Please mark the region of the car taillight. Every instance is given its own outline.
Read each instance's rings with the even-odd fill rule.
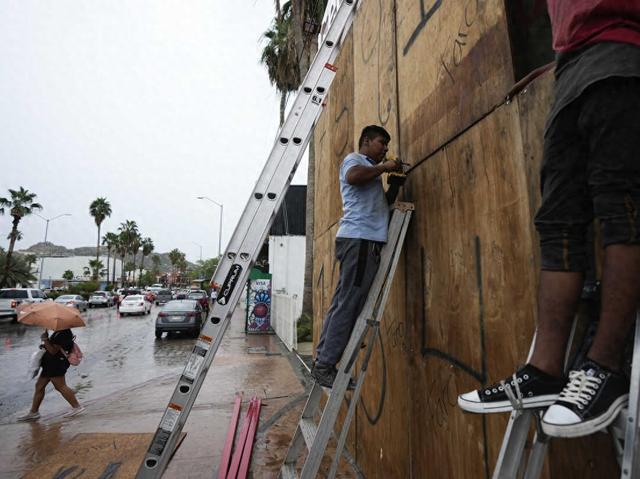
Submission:
[[[186,316],[191,317],[197,316],[196,315],[196,313],[194,312],[188,312],[187,311]]]
[[[161,312],[157,315],[160,317],[166,317],[167,315],[166,313],[162,312]]]
[[[17,301],[13,300],[11,302],[11,308],[16,308],[18,304]]]

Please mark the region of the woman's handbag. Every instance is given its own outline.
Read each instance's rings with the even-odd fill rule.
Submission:
[[[36,377],[38,373],[41,366],[41,361],[45,351],[41,348],[36,351],[32,353],[29,361],[28,372],[28,376],[30,380]]]

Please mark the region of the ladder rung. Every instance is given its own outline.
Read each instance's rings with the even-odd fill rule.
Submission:
[[[284,464],[281,469],[281,476],[280,474],[281,479],[298,479],[297,472],[296,474],[295,464]]]
[[[312,419],[302,418],[299,425],[303,436],[308,449],[309,449],[314,442],[317,430],[317,426]]]

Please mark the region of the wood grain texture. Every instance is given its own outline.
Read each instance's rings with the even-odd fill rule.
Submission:
[[[397,0],[398,58],[399,98],[401,148],[406,159],[416,164],[488,112],[503,99],[514,80],[505,12],[502,0],[465,0],[450,2],[439,0]]]

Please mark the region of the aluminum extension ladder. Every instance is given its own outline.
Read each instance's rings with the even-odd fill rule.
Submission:
[[[514,479],[520,477],[527,479],[538,479],[541,474],[548,445],[551,438],[543,433],[541,426],[541,419],[545,409],[522,409],[512,411],[500,451],[497,463],[493,475],[493,479]],[[621,469],[621,479],[640,479],[640,431],[638,421],[640,414],[640,310],[636,320],[630,383],[629,405],[621,411],[616,419],[609,427],[609,431],[613,439]],[[536,430],[528,459],[524,458],[524,451],[532,419],[535,420]],[[565,367],[568,359],[569,346],[565,360]],[[569,344],[573,343],[571,338]]]
[[[292,108],[280,130],[274,145],[212,280],[222,286],[212,309],[210,319],[204,326],[169,402],[136,477],[140,479],[159,478],[164,471],[175,448],[181,432],[229,323],[251,269],[302,157],[323,107],[324,100],[337,70],[333,65],[346,35],[349,31],[360,2],[356,0],[343,0],[299,90]]]
[[[314,417],[319,410],[323,389],[316,382],[312,388],[291,442],[280,473],[281,479],[290,479],[297,478],[296,465],[303,447],[307,445],[308,453],[301,472],[301,479],[312,479],[316,477],[329,440],[334,430],[334,426],[363,342],[366,340],[367,346],[359,370],[346,417],[342,426],[328,477],[334,479],[345,443],[350,424],[354,414],[376,338],[379,333],[379,326],[402,248],[408,225],[414,208],[412,203],[395,203],[388,235],[388,241],[382,250],[380,265],[362,311],[359,315],[340,363],[340,367],[321,417],[320,422],[316,425]]]

